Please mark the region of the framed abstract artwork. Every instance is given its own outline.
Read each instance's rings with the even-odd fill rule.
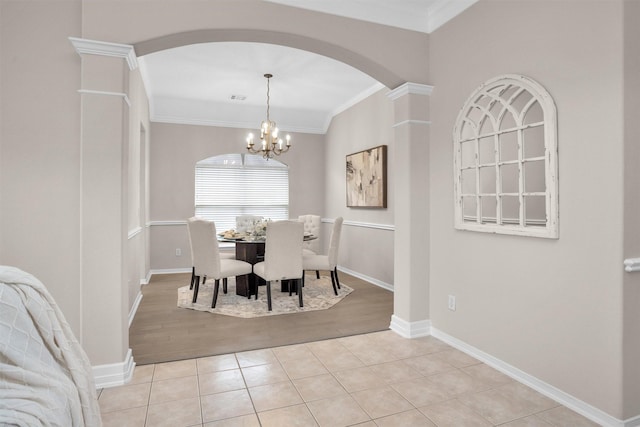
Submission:
[[[346,155],[346,189],[347,207],[387,208],[387,145],[382,145],[352,154]]]

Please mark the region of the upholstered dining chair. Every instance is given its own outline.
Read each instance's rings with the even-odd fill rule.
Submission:
[[[329,271],[331,276],[332,283],[335,295],[339,295],[337,290],[340,286],[337,271],[337,263],[340,239],[342,225],[343,221],[343,217],[339,217],[334,220],[334,222],[331,234],[329,247],[327,255],[311,255],[305,254],[303,257],[303,270]],[[303,275],[303,284],[304,282],[304,273]]]
[[[190,250],[192,262],[192,273],[190,283],[190,289],[193,289],[194,284],[196,279],[194,263],[193,264],[194,259],[193,255],[194,253],[193,246],[190,233],[188,233],[189,237]],[[220,258],[225,259],[236,259],[235,252],[220,252]],[[227,280],[225,277],[223,280],[223,290],[226,295],[227,292]],[[206,283],[206,275],[202,279],[202,284]]]
[[[308,214],[304,215],[299,215],[298,220],[304,223],[304,232],[314,235],[316,239],[305,241],[303,243],[303,255],[315,255],[320,254],[322,246],[320,236],[321,218],[319,215]],[[319,271],[316,271],[316,276],[319,280]]]
[[[302,245],[304,233],[302,223],[298,221],[285,221],[270,222],[266,229],[265,260],[253,266],[253,272],[266,281],[268,310],[272,312],[271,287],[271,282],[282,280],[296,280],[300,308],[303,307],[302,284]],[[256,288],[256,300],[258,292]]]
[[[248,228],[252,226],[254,222],[263,220],[264,218],[263,216],[249,215],[242,215],[236,217],[236,232],[246,232]]]
[[[251,264],[240,260],[221,258],[216,233],[215,222],[209,221],[195,217],[191,217],[188,221],[189,236],[192,248],[193,274],[195,278],[193,280],[193,297],[192,302],[196,303],[200,282],[200,277],[206,277],[215,280],[214,289],[214,293],[211,307],[215,308],[218,295],[220,279],[250,274],[252,270]]]

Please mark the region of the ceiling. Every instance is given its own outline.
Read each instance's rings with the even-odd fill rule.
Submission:
[[[266,118],[267,80],[263,75],[270,72],[270,119],[276,121],[281,131],[325,134],[333,116],[384,87],[381,83],[350,66],[330,58],[294,48],[261,43],[233,42],[195,44],[152,53],[138,58],[143,79],[150,101],[151,121],[158,122],[193,124],[254,129]],[[262,0],[316,11],[428,33],[478,0]]]

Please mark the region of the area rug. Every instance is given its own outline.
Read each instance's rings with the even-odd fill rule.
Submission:
[[[178,289],[177,307],[237,317],[248,318],[296,313],[327,309],[338,303],[354,290],[342,283],[337,296],[334,294],[331,279],[323,276],[317,280],[314,275],[306,275],[305,280],[305,285],[303,289],[303,307],[299,307],[298,297],[293,293],[290,297],[288,292],[281,292],[281,287],[279,282],[272,283],[272,312],[268,311],[267,307],[266,286],[260,286],[257,301],[253,295],[251,299],[235,294],[235,278],[228,278],[228,294],[223,294],[222,289],[222,280],[220,283],[216,309],[211,308],[213,293],[213,281],[200,286],[196,303],[192,303],[193,292],[187,285]]]

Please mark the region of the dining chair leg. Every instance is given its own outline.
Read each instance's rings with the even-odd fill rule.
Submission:
[[[195,278],[195,267],[192,267],[192,275],[191,277],[190,288],[188,289],[192,290],[194,286]]]
[[[203,276],[203,280],[202,282],[203,286],[206,282],[206,276]]]
[[[333,270],[330,271],[330,272],[333,289],[336,296],[338,295],[336,284],[336,278]]]
[[[267,289],[267,297],[268,307],[268,311],[272,311],[271,291],[271,281],[267,281],[267,285],[266,283]]]
[[[341,289],[340,284],[338,277],[337,267],[334,267],[334,273],[338,289]]]
[[[214,293],[212,303],[211,308],[215,308],[217,300],[219,288],[219,279],[215,279],[214,289]]]
[[[302,285],[304,288],[305,282],[305,272],[303,269],[302,276]]]
[[[289,296],[293,295],[292,294],[292,291],[291,280],[287,280],[287,286],[289,290]]]
[[[320,279],[320,275],[319,270],[316,270],[316,278],[319,279]]]
[[[299,301],[299,306],[302,307],[303,307],[303,303],[302,286],[302,280],[300,279],[296,279],[298,293]]]
[[[194,284],[193,293],[192,303],[196,303],[199,286],[200,277],[198,276],[194,276],[195,280]]]
[[[227,289],[228,282],[227,278],[223,278],[223,290],[224,294],[227,294],[228,292],[228,287]]]

